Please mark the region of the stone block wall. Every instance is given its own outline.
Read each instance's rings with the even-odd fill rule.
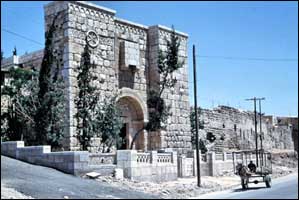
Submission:
[[[176,180],[178,176],[177,165],[177,152],[157,153],[157,151],[152,151],[149,153],[139,153],[135,150],[117,150],[117,168],[123,169],[124,177],[132,180],[141,181],[149,181],[160,182],[167,181]]]
[[[78,93],[77,78],[78,71],[76,70],[81,63],[81,56],[84,50],[86,44],[86,35],[91,31],[97,34],[98,44],[95,46],[90,48],[91,52],[91,61],[96,65],[96,69],[92,72],[99,78],[91,83],[98,88],[98,94],[101,100],[114,94],[118,85],[117,72],[114,66],[114,50],[115,42],[114,33],[115,29],[114,20],[115,11],[98,6],[85,2],[74,1],[72,2],[54,2],[45,6],[45,13],[46,27],[49,27],[49,22],[53,19],[53,15],[61,12],[62,20],[57,20],[57,27],[63,27],[62,31],[57,33],[60,37],[55,37],[56,41],[55,43],[57,47],[60,46],[60,50],[63,50],[63,55],[62,59],[63,67],[63,74],[64,74],[67,86],[67,97],[68,95],[67,105],[66,128],[67,126],[65,142],[66,149],[75,150],[79,150],[79,144],[76,137],[75,138],[77,122],[74,116],[76,112],[74,101]],[[94,141],[90,150],[96,152],[101,140],[94,140]]]
[[[95,34],[98,41],[91,49],[92,59],[97,67],[94,72],[98,79],[92,83],[97,86],[101,101],[105,98],[120,93],[122,89],[130,89],[142,99],[142,103],[146,105],[148,91],[160,78],[156,76],[157,69],[158,49],[165,51],[166,44],[164,39],[170,36],[170,29],[162,26],[149,27],[121,19],[115,17],[116,11],[85,2],[74,1],[72,2],[54,2],[45,6],[45,14],[46,28],[47,30],[53,18],[54,14],[60,13],[56,23],[57,29],[55,33],[55,47],[63,69],[63,73],[67,86],[66,92],[68,97],[66,119],[66,138],[64,142],[66,149],[78,150],[78,142],[75,136],[76,132],[76,121],[73,116],[76,112],[74,100],[78,92],[76,77],[77,75],[76,68],[80,65],[81,55],[86,44],[86,37],[91,31]],[[171,91],[165,91],[163,97],[168,105],[172,105],[172,116],[169,120],[166,132],[157,133],[152,136],[161,138],[150,142],[145,141],[137,145],[141,149],[176,148],[181,152],[186,152],[186,150],[191,148],[191,142],[190,127],[188,117],[189,106],[188,97],[187,42],[188,35],[180,32],[176,32],[179,36],[181,40],[181,45],[179,51],[180,60],[185,62],[184,67],[174,74],[178,81],[176,87]],[[151,134],[143,133],[144,140],[152,140]],[[139,129],[143,124],[137,124],[132,130]],[[148,116],[148,113],[143,113],[144,116]],[[143,116],[145,122],[148,118]],[[95,147],[99,144],[94,142]]]
[[[221,152],[230,149],[255,149],[255,139],[254,116],[254,112],[244,111],[235,108],[224,106],[220,106],[211,110],[207,109],[203,109],[200,116],[200,120],[202,120],[206,123],[203,131],[200,131],[200,137],[206,142],[207,148],[211,151]],[[294,149],[294,143],[292,139],[292,131],[290,127],[286,126],[273,125],[269,118],[270,117],[262,117],[262,131],[264,136],[263,143],[263,148],[269,150],[273,148],[282,149]],[[207,141],[207,133],[209,132],[216,136],[216,140],[212,142]],[[260,132],[259,115],[257,113],[257,129],[258,135]],[[258,137],[258,148],[260,148],[260,137]]]
[[[162,97],[165,101],[167,105],[171,105],[171,110],[172,116],[169,118],[167,123],[168,125],[165,131],[161,131],[157,133],[152,134],[153,138],[149,139],[153,141],[158,141],[161,143],[151,143],[155,146],[150,147],[153,149],[158,147],[163,148],[176,148],[179,153],[186,153],[191,147],[191,138],[189,116],[189,104],[188,83],[187,50],[187,35],[179,32],[175,32],[179,37],[180,41],[179,54],[179,61],[184,62],[184,66],[172,75],[178,80],[175,87],[171,89],[166,88],[163,93]],[[149,46],[149,84],[152,89],[158,90],[160,86],[160,82],[162,79],[158,72],[158,54],[160,49],[163,53],[167,50],[166,41],[170,39],[170,35],[172,30],[168,28],[163,26],[158,25],[149,27],[148,33],[149,41],[150,41]]]
[[[89,156],[87,151],[79,151],[51,152],[51,146],[34,146],[24,147],[24,141],[15,141],[13,142],[1,142],[1,154],[7,156],[27,162],[48,167],[51,167],[70,174],[78,175],[82,173],[86,172],[90,170],[88,165],[89,161]]]
[[[146,102],[147,98],[148,82],[148,77],[147,73],[148,69],[147,56],[147,43],[148,45],[147,36],[147,27],[142,25],[126,21],[126,20],[115,18],[115,58],[114,67],[117,71],[118,83],[118,89],[129,88],[133,91],[139,94],[143,102]],[[136,67],[136,69],[128,67],[131,65]],[[125,57],[121,54],[126,54],[129,56]],[[125,49],[122,49],[122,45],[124,45]],[[124,62],[126,62],[124,67]],[[135,59],[135,63],[133,62]]]
[[[22,141],[15,141],[17,142],[12,141],[10,142],[5,142],[1,143],[1,154],[6,155],[10,157],[15,158],[17,157],[17,149],[23,147],[24,147],[24,142]]]
[[[78,93],[77,76],[77,69],[81,62],[81,56],[87,43],[86,37],[91,33],[95,37],[94,44],[89,43],[91,51],[91,61],[95,63],[96,69],[92,72],[99,78],[91,83],[98,88],[100,103],[106,98],[116,95],[124,98],[128,97],[134,107],[142,107],[142,112],[138,119],[133,119],[130,125],[131,134],[142,126],[149,119],[146,105],[149,89],[159,87],[160,78],[157,70],[158,52],[166,50],[166,39],[169,39],[172,30],[166,27],[158,25],[149,27],[115,17],[116,11],[86,2],[78,1],[55,1],[44,6],[45,30],[48,30],[56,15],[55,30],[53,40],[54,57],[57,62],[54,66],[59,66],[62,71],[66,87],[65,92],[67,98],[66,105],[67,110],[65,114],[65,137],[62,142],[65,150],[79,150],[79,144],[76,137],[76,131],[77,121],[74,117],[76,110],[74,101]],[[185,62],[183,68],[173,74],[178,81],[176,85],[172,90],[165,89],[162,97],[171,108],[172,115],[168,120],[166,129],[155,133],[148,133],[144,131],[141,135],[143,141],[137,141],[136,149],[151,149],[176,148],[179,153],[184,153],[191,148],[191,140],[190,127],[188,115],[189,111],[188,92],[187,34],[176,31],[181,43],[179,50],[179,60]],[[6,67],[21,64],[28,68],[33,66],[39,70],[43,55],[43,49],[26,55],[13,57],[2,62],[0,67]],[[94,138],[90,150],[96,153],[101,142],[99,138]]]

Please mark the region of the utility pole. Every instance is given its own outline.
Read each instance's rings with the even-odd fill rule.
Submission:
[[[262,153],[261,158],[261,164],[263,167],[263,146],[262,142],[263,138],[262,127],[262,119],[261,104],[261,100],[265,100],[264,96],[263,98],[259,98],[258,101],[259,99],[259,108],[260,122],[260,137],[261,149]]]
[[[258,168],[258,142],[257,131],[257,127],[256,112],[256,102],[257,98],[255,97],[250,99],[244,99],[247,101],[252,101],[253,99],[254,103],[254,121],[255,131],[255,135],[256,151],[256,164]]]
[[[195,45],[193,45],[193,67],[194,85],[194,98],[195,114],[195,118],[196,136],[196,149],[197,167],[197,183],[198,187],[201,187],[200,171],[200,167],[199,150],[198,131],[198,120],[197,103],[197,93],[196,82],[197,84],[196,77],[196,68],[195,49]]]

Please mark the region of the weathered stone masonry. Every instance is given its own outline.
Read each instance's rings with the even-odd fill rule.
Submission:
[[[89,35],[95,39],[88,44],[93,47],[92,52],[92,59],[95,63],[97,67],[94,73],[98,76],[99,80],[94,83],[98,88],[102,98],[116,94],[122,97],[118,100],[124,116],[124,121],[127,125],[127,139],[129,143],[137,130],[141,128],[148,119],[146,101],[149,88],[156,87],[160,79],[157,69],[158,49],[165,50],[166,46],[164,38],[169,38],[171,29],[159,25],[149,27],[123,20],[115,17],[115,11],[92,4],[84,2],[53,2],[45,6],[45,25],[47,29],[52,22],[54,15],[59,13],[56,24],[58,29],[55,33],[55,49],[57,53],[57,58],[61,61],[61,65],[67,86],[68,103],[66,137],[64,144],[67,149],[75,150],[79,148],[75,137],[76,131],[76,119],[73,117],[76,111],[74,104],[74,99],[78,91],[76,80],[76,68],[80,65],[81,55],[86,44],[86,38]],[[178,148],[181,152],[185,152],[191,148],[191,139],[188,115],[189,110],[188,93],[187,48],[187,35],[178,31],[177,33],[181,40],[181,44],[179,52],[180,59],[185,61],[184,67],[173,75],[179,80],[175,87],[172,91],[165,90],[163,97],[167,104],[171,104],[172,108],[172,115],[168,122],[167,130],[151,133],[143,132],[137,140],[135,148],[145,150],[149,149],[172,148]],[[97,145],[99,140],[95,139]]]
[[[228,150],[232,148],[249,149],[255,149],[255,140],[254,117],[254,112],[244,111],[235,108],[224,106],[220,106],[211,110],[207,109],[203,109],[201,114],[200,119],[205,122],[204,126],[205,126],[204,130],[200,132],[200,138],[206,141],[207,146],[210,151],[223,151]],[[277,149],[294,149],[294,145],[296,145],[296,140],[293,139],[292,135],[294,135],[291,127],[287,123],[281,124],[276,123],[271,120],[274,116],[262,116],[262,131],[264,136],[263,143],[263,148],[269,150],[274,148]],[[206,140],[208,131],[209,132],[216,136],[216,140],[213,142],[209,142]],[[259,115],[257,113],[257,129],[258,135],[260,132]],[[260,149],[260,137],[258,137],[258,146]]]

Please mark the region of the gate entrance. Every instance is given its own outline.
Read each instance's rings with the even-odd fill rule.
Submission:
[[[137,132],[139,130],[144,126],[144,115],[141,107],[138,101],[131,97],[125,96],[120,98],[117,102],[117,104],[119,108],[121,113],[121,117],[124,124],[120,132],[120,136],[122,139],[122,144],[118,147],[121,149],[129,149],[134,136]],[[141,132],[136,140],[134,144],[133,149],[144,149],[145,147],[145,141],[146,139],[143,132]]]
[[[124,123],[122,129],[121,127],[120,134],[121,142],[118,148],[118,149],[123,150],[123,149],[127,149],[127,136],[126,138],[127,134],[126,135],[127,131],[127,125],[128,124]]]

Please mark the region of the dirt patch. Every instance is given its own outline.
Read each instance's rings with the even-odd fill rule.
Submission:
[[[297,152],[291,151],[293,152],[276,152],[272,154],[272,163],[278,166],[282,166],[291,168],[295,168],[298,167],[298,156]]]
[[[230,188],[239,184],[239,177],[235,176],[236,177],[211,177],[205,176],[201,177],[201,187],[197,187],[197,177],[187,178],[180,178],[176,181],[172,181],[160,183],[144,182],[130,181],[132,180],[125,179],[121,181],[117,180],[110,176],[103,176],[96,179],[97,181],[106,182],[114,186],[119,187],[123,187],[127,189],[158,195],[162,198],[168,198],[177,199],[194,197],[195,196],[206,193]]]
[[[141,182],[133,181],[126,179],[122,180],[118,180],[110,176],[102,176],[97,178],[96,181],[106,182],[116,187],[122,187],[130,190],[143,192],[160,196],[162,198],[170,198],[175,199],[188,198],[195,197],[202,194],[229,189],[240,185],[240,177],[233,174],[232,170],[225,171],[219,176],[213,177],[209,176],[205,176],[201,177],[201,187],[197,187],[197,177],[187,178],[180,178],[176,181],[172,181],[160,183],[145,182]],[[275,152],[272,157],[273,159],[272,172],[273,170],[272,178],[275,178],[287,175],[298,171],[298,159],[297,154],[290,152]]]

